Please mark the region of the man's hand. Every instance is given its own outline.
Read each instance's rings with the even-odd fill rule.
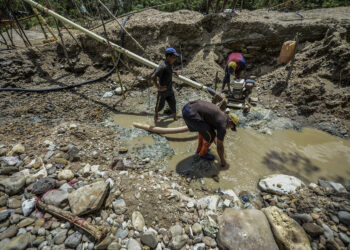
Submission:
[[[179,77],[179,73],[177,71],[173,71],[174,74],[178,77]]]

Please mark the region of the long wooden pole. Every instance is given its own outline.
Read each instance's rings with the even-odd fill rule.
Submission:
[[[130,58],[135,60],[145,65],[155,69],[159,66],[157,64],[134,53],[112,42],[108,43],[107,39],[79,25],[49,9],[39,4],[32,0],[23,0],[32,6],[54,17],[55,17],[61,21],[66,23],[79,30],[94,39],[106,45],[106,46],[110,45],[114,49]],[[216,94],[215,90],[202,84],[180,75],[178,78],[184,83],[201,90],[206,91],[212,95]]]

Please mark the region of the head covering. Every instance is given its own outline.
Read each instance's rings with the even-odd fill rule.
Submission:
[[[238,116],[234,113],[232,112],[231,111],[228,115],[229,119],[233,122],[235,126],[231,129],[234,131],[236,131],[236,127],[238,126],[239,120]]]
[[[228,70],[229,68],[230,73],[232,73],[236,70],[237,66],[236,62],[231,61],[228,65]]]
[[[167,55],[174,54],[175,56],[179,56],[179,55],[174,48],[167,48],[165,54]]]

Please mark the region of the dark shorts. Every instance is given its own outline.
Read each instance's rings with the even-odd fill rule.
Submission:
[[[156,105],[155,110],[156,114],[157,113],[163,109],[165,105],[165,102],[166,100],[171,110],[172,114],[175,114],[176,112],[176,101],[175,97],[174,92],[169,93],[169,92],[164,93],[160,92],[158,92]]]
[[[190,102],[183,107],[183,108],[182,112],[183,118],[187,126],[191,132],[197,132],[204,137],[204,138],[207,142],[211,143],[215,140],[216,134],[213,128],[207,123],[196,119],[192,119],[190,116]]]

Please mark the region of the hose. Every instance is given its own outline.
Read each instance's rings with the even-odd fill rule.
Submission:
[[[189,131],[188,127],[186,126],[174,128],[167,128],[157,127],[150,125],[134,122],[133,125],[134,127],[148,131],[160,134],[168,134],[183,133]]]
[[[119,53],[118,58],[116,62],[116,66],[109,70],[106,74],[96,78],[88,80],[78,83],[67,86],[58,87],[43,89],[33,89],[13,88],[0,88],[0,92],[4,91],[23,92],[34,92],[39,93],[46,92],[59,91],[78,87],[91,83],[96,82],[108,77],[109,76],[114,72],[119,63],[121,55],[121,53]],[[124,29],[121,29],[120,36],[121,34],[121,46],[123,46],[124,36]],[[122,25],[124,27],[130,15],[123,20]],[[57,83],[61,84],[65,83],[59,82]]]

